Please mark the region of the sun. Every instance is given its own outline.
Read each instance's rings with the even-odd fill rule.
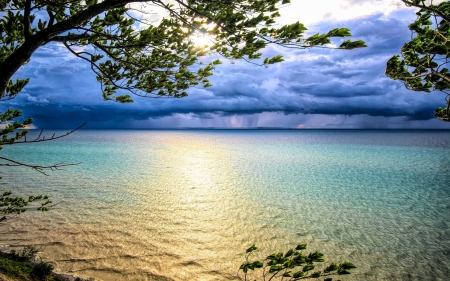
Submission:
[[[215,40],[214,41],[214,37],[208,34],[208,31],[211,31],[217,25],[214,23],[206,24],[205,22],[203,25],[202,23],[200,30],[195,31],[189,38],[197,47],[205,47],[203,46],[209,47],[213,45]]]
[[[214,43],[212,38],[205,34],[199,32],[190,36],[190,40],[198,47],[208,46],[212,46],[213,44]]]

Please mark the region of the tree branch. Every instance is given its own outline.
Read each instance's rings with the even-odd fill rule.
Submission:
[[[0,159],[11,163],[0,163],[0,166],[16,167],[20,167],[20,166],[24,167],[28,167],[33,169],[45,175],[49,175],[45,173],[45,170],[52,170],[52,171],[56,170],[60,170],[64,167],[68,166],[72,166],[81,164],[81,162],[77,163],[66,163],[62,162],[58,163],[48,166],[36,165],[28,164],[24,163],[4,157],[0,157]]]
[[[77,34],[62,36],[56,36],[51,39],[51,41],[61,42],[72,41],[76,40],[85,39],[91,37],[91,35],[87,33],[82,33],[84,34]]]
[[[427,76],[432,74],[436,75],[449,82],[450,82],[450,78],[436,71],[433,71],[425,73],[418,75],[416,75],[408,77],[399,77],[394,80],[410,80],[415,79],[421,77]]]
[[[49,20],[48,27],[50,27],[54,25],[55,15],[56,14],[53,14],[51,9],[48,5],[47,8],[48,9],[46,9],[49,16]]]
[[[17,144],[30,143],[42,142],[49,141],[65,137],[80,129],[81,128],[86,125],[86,122],[74,129],[61,135],[55,136],[55,134],[52,135],[52,137],[46,139],[45,136],[41,137],[42,134],[44,130],[43,128],[40,132],[40,133],[36,139],[29,141],[26,140],[18,142],[14,142],[13,144]],[[1,144],[4,145],[6,144]]]
[[[70,47],[67,43],[68,42],[63,42],[64,46],[73,54],[78,57],[90,63],[91,65],[91,70],[99,76],[101,75],[94,69],[96,69],[102,74],[115,86],[123,89],[121,86],[116,84],[111,76],[101,70],[101,69],[96,63],[89,59],[85,57],[80,55],[80,53],[77,53],[72,49]],[[131,88],[128,88],[129,91],[133,92]],[[101,82],[101,83],[103,87],[103,82]],[[92,55],[88,53],[87,53],[85,54]]]
[[[23,25],[24,31],[23,29],[25,41],[29,40],[30,34],[30,14],[31,4],[31,0],[26,0],[25,4],[24,15],[24,20]]]
[[[96,42],[92,43],[92,44],[101,50],[109,57],[113,60],[120,63],[132,65],[137,66],[142,68],[146,68],[151,71],[158,72],[165,72],[163,71],[151,68],[148,68],[147,66],[140,64],[136,62],[129,62],[125,61],[119,57],[111,53],[108,49],[114,49],[118,47],[114,46],[105,46],[100,44]],[[136,45],[134,46],[141,47],[137,45]]]
[[[408,6],[412,6],[426,10],[430,12],[436,13],[437,14],[442,18],[449,23],[450,23],[450,17],[446,15],[437,9],[435,9],[431,7],[423,5],[417,4],[415,4],[407,0],[400,0],[403,2]]]
[[[230,34],[234,34],[233,32],[229,31],[226,27],[222,26],[220,22],[219,22],[213,18],[193,8],[188,5],[186,5],[183,1],[175,0],[175,2],[176,2],[182,6],[198,15],[202,16],[212,21],[218,25],[218,26],[222,28],[227,32]]]

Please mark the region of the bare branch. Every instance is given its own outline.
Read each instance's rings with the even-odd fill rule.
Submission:
[[[50,7],[48,5],[47,8],[47,12],[49,16],[49,20],[48,27],[52,26],[54,25],[55,15],[52,11]]]
[[[414,79],[418,77],[428,76],[428,75],[432,74],[436,75],[449,82],[450,82],[450,78],[436,71],[433,71],[426,73],[418,75],[417,75],[410,77],[402,77],[398,79],[400,79],[409,80]]]
[[[45,139],[45,136],[41,137],[42,134],[44,130],[43,128],[40,133],[36,139],[29,141],[26,140],[18,142],[14,142],[14,144],[15,144],[34,143],[39,142],[49,141],[65,137],[80,129],[81,128],[86,125],[86,122],[76,128],[64,134],[55,136],[55,134],[52,135],[52,137]]]
[[[72,166],[81,164],[81,162],[77,163],[68,163],[62,162],[47,166],[39,165],[28,164],[24,163],[4,157],[0,157],[0,159],[8,162],[10,163],[0,163],[0,166],[15,167],[20,167],[20,166],[24,167],[28,167],[33,169],[45,175],[49,175],[44,172],[47,170],[52,170],[50,171],[58,170],[62,170],[62,168],[68,166]]]
[[[85,39],[91,37],[91,35],[87,33],[82,33],[84,34],[77,34],[62,36],[57,36],[52,38],[51,41],[61,42],[72,41],[76,40]]]

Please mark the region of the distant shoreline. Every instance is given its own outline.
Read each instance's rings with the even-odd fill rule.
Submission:
[[[203,127],[198,128],[192,127],[188,127],[184,128],[82,128],[78,131],[89,131],[112,130],[117,131],[121,130],[128,131],[140,130],[145,131],[175,131],[198,130],[211,130],[242,131],[308,131],[450,131],[450,128],[446,129],[438,129],[434,128],[428,129],[427,128],[411,129],[410,128],[406,129],[400,128],[401,129],[381,128],[288,128],[268,127],[232,128],[210,127],[203,128]],[[74,128],[43,128],[45,131],[60,130],[70,130]],[[27,129],[30,131],[39,131],[43,129],[41,128],[37,128],[33,129]]]

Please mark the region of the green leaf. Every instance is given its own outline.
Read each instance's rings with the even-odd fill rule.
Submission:
[[[338,268],[338,266],[334,263],[330,264],[324,271],[326,273],[333,272],[331,271],[336,271]]]
[[[347,28],[336,28],[328,32],[327,37],[346,37],[351,36],[350,30]]]
[[[250,263],[249,262],[245,262],[247,263],[243,263],[240,267],[240,271],[241,270],[245,273],[247,273],[249,268]]]
[[[340,268],[341,267],[345,269],[352,269],[357,267],[353,264],[349,262],[344,262],[340,264]]]
[[[253,245],[245,251],[247,252],[245,253],[249,253],[254,251],[258,249],[255,245],[256,244]]]
[[[254,269],[255,268],[262,268],[263,267],[263,263],[259,261],[257,261],[253,262]]]
[[[123,96],[119,96],[115,97],[115,100],[120,103],[129,103],[133,102],[133,98],[132,100],[131,96],[127,95],[121,95]]]
[[[307,264],[309,265],[304,266],[302,270],[304,272],[310,271],[311,270],[315,268],[316,267],[312,264]]]
[[[294,254],[294,250],[290,249],[287,253],[286,251],[285,257],[289,257],[293,255]]]
[[[352,41],[350,40],[345,40],[339,47],[339,48],[344,49],[351,50],[357,48],[367,47],[367,46],[363,40]]]
[[[277,272],[282,270],[283,268],[282,266],[272,265],[274,266],[270,266],[269,273]]]

